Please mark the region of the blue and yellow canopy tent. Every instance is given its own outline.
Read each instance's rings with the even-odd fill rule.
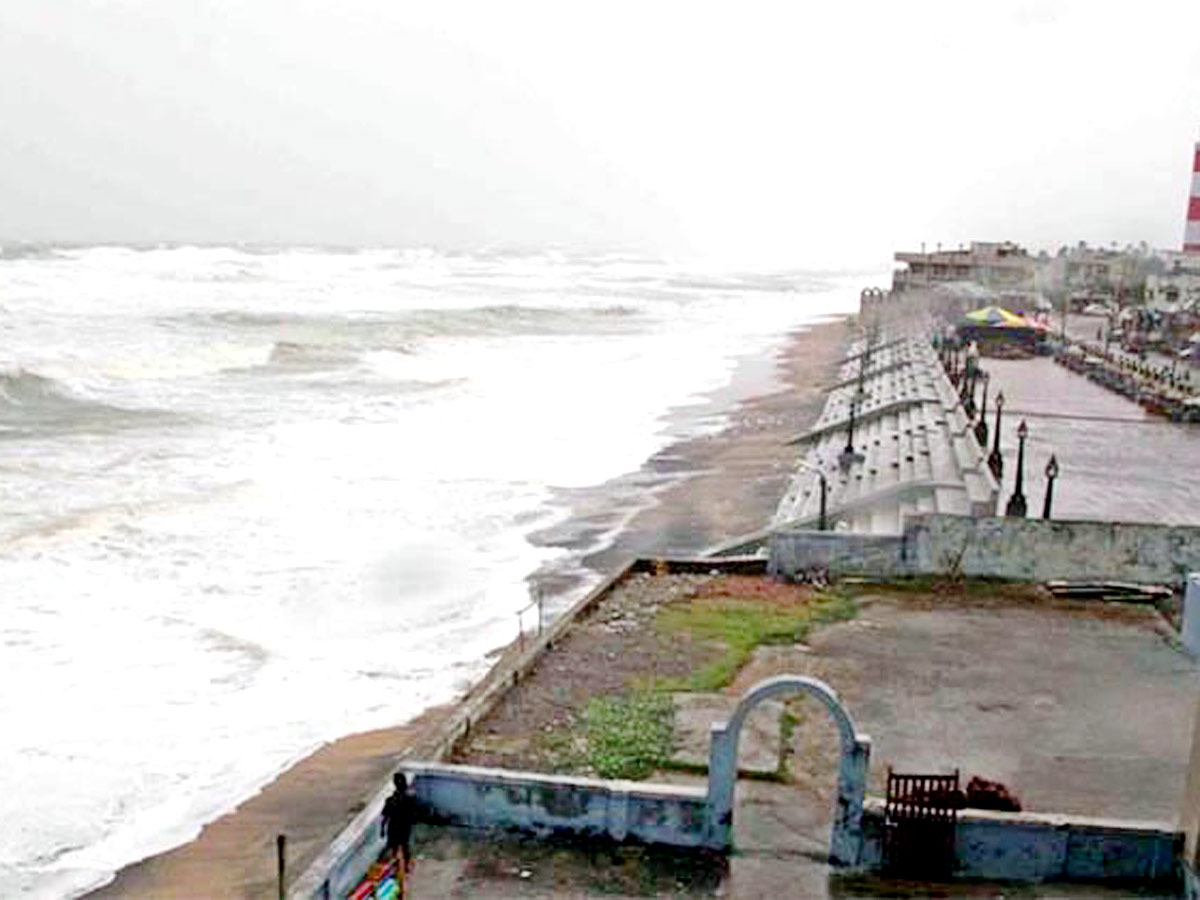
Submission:
[[[1032,349],[1046,338],[1046,328],[1025,316],[994,304],[966,313],[957,328],[959,339],[965,342],[975,341],[982,347],[986,345],[1014,345]]]
[[[1034,327],[1032,322],[1024,316],[999,306],[988,306],[965,314],[964,323],[976,326],[1007,328],[1029,328]]]

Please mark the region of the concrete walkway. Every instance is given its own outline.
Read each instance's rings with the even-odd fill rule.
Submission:
[[[1054,453],[1061,470],[1054,489],[1053,518],[1200,525],[1200,469],[1193,463],[1200,458],[1200,425],[1175,423],[1147,414],[1140,406],[1043,357],[1024,360],[985,359],[981,367],[991,375],[988,425],[995,427],[994,396],[1002,390],[1005,397],[1000,444],[1005,464],[999,499],[1001,513],[1014,490],[1018,447],[1017,427],[1023,419],[1028,427],[1023,488],[1031,517],[1041,517],[1045,491],[1045,466]]]

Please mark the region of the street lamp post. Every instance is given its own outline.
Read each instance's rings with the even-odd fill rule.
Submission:
[[[988,427],[986,421],[988,388],[990,381],[990,376],[988,372],[980,370],[983,384],[981,401],[978,418],[975,427],[975,434],[980,447],[985,448],[987,444],[988,434]]]
[[[853,446],[855,423],[859,400],[861,393],[861,380],[850,399],[849,417],[847,431],[847,442],[843,455],[847,456],[852,455],[854,451]]]
[[[844,450],[840,457],[840,464],[843,469],[848,469],[853,462],[860,461],[863,457],[854,450],[854,432],[857,412],[859,404],[865,395],[863,387],[865,374],[865,366],[861,360],[866,360],[865,356],[860,359],[860,366],[855,393],[850,400],[849,418],[847,430],[847,442]]]
[[[1001,390],[995,398],[996,412],[994,431],[994,441],[992,449],[987,461],[990,470],[998,482],[1002,479],[1003,471],[1003,462],[1000,450],[1002,411],[1004,403],[1004,396]]]
[[[1017,431],[1019,446],[1016,477],[1014,493],[1010,498],[1006,508],[1006,516],[1015,517],[1025,517],[1027,510],[1026,498],[1023,493],[1023,464],[1025,443],[1028,432],[1027,424],[1022,420]]]
[[[823,531],[828,530],[827,523],[827,507],[828,485],[827,478],[823,470],[819,467],[801,460],[798,464],[799,467],[812,472],[819,477],[819,507],[818,530]]]
[[[978,369],[968,365],[964,375],[963,383],[962,402],[968,419],[974,418],[976,410],[975,399],[976,384],[978,377]]]
[[[1059,467],[1055,455],[1052,455],[1045,469],[1045,473],[1047,481],[1042,516],[1043,519],[1048,520],[1051,518],[1051,512],[1054,482],[1059,473]]]
[[[854,448],[854,433],[859,395],[855,394],[851,401],[847,433],[847,443],[839,459],[839,463],[844,470],[849,468],[851,464],[862,459],[862,455],[856,452]]]
[[[819,497],[819,511],[818,528],[821,532],[827,530],[827,478],[823,472],[818,472],[820,496]]]

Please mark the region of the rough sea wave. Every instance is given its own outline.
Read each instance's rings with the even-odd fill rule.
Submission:
[[[589,504],[610,527],[558,531],[586,535],[567,548],[534,538],[573,517],[572,496],[630,473],[668,443],[720,427],[722,410],[707,398],[727,383],[740,360],[772,352],[790,331],[823,315],[850,309],[858,288],[798,272],[721,272],[620,255],[371,249],[5,245],[0,260],[4,342],[0,366],[0,480],[5,486],[0,548],[5,616],[0,622],[0,652],[9,684],[38,687],[0,693],[0,757],[11,762],[0,776],[0,883],[24,897],[69,897],[104,881],[125,864],[180,843],[319,744],[353,732],[400,722],[459,693],[485,671],[490,650],[513,639],[533,573],[556,567],[583,591],[600,576],[579,567],[653,492],[622,489]]]
[[[310,315],[281,312],[268,313],[238,310],[193,313],[167,319],[169,325],[199,326],[250,332],[274,332],[321,335],[331,342],[351,342],[366,347],[379,347],[382,343],[443,337],[470,337],[516,335],[547,335],[618,332],[637,326],[627,322],[640,314],[636,307],[620,305],[565,307],[509,304],[475,306],[414,308],[390,314],[370,313],[348,318],[344,315]]]
[[[12,439],[42,435],[107,431],[120,428],[145,427],[165,421],[168,417],[160,411],[124,408],[79,396],[67,386],[53,379],[28,370],[19,369],[0,371],[0,439]]]

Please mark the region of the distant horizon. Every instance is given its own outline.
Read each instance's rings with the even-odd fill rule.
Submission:
[[[1082,243],[1089,250],[1123,252],[1144,248],[1151,254],[1184,252],[1181,248],[1156,246],[1145,240],[1120,244],[1115,241],[1104,243],[1079,240],[1065,240],[1047,245],[1029,245],[1003,238],[975,238],[953,244],[925,242],[913,247],[896,245],[884,262],[876,263],[864,260],[833,266],[816,266],[794,260],[735,260],[710,254],[660,253],[647,252],[636,247],[609,246],[591,247],[570,244],[501,242],[468,246],[442,246],[432,243],[347,242],[343,241],[223,240],[168,239],[138,240],[29,239],[0,237],[0,259],[5,259],[4,250],[11,247],[74,249],[111,247],[139,250],[198,248],[203,249],[229,248],[250,251],[311,250],[335,253],[351,253],[368,251],[425,252],[451,257],[500,255],[513,256],[557,255],[567,257],[627,257],[632,260],[670,264],[762,267],[785,271],[791,269],[807,273],[854,274],[902,264],[893,258],[896,253],[943,253],[969,250],[973,244],[1013,244],[1034,257],[1044,254],[1053,256],[1063,249],[1074,249]]]
[[[376,251],[427,252],[447,257],[524,256],[560,255],[568,258],[625,257],[635,261],[701,267],[709,265],[725,268],[761,268],[784,272],[789,271],[836,276],[876,273],[895,264],[891,258],[881,264],[864,261],[837,266],[813,266],[785,260],[738,261],[702,255],[650,253],[627,247],[586,248],[579,246],[544,244],[505,245],[495,244],[466,247],[439,247],[432,244],[348,243],[332,242],[227,241],[171,240],[36,240],[0,238],[0,261],[5,260],[5,249],[12,247],[59,249],[117,248],[144,251],[163,249],[234,249],[252,252],[265,251],[308,250],[333,253],[352,253]]]

